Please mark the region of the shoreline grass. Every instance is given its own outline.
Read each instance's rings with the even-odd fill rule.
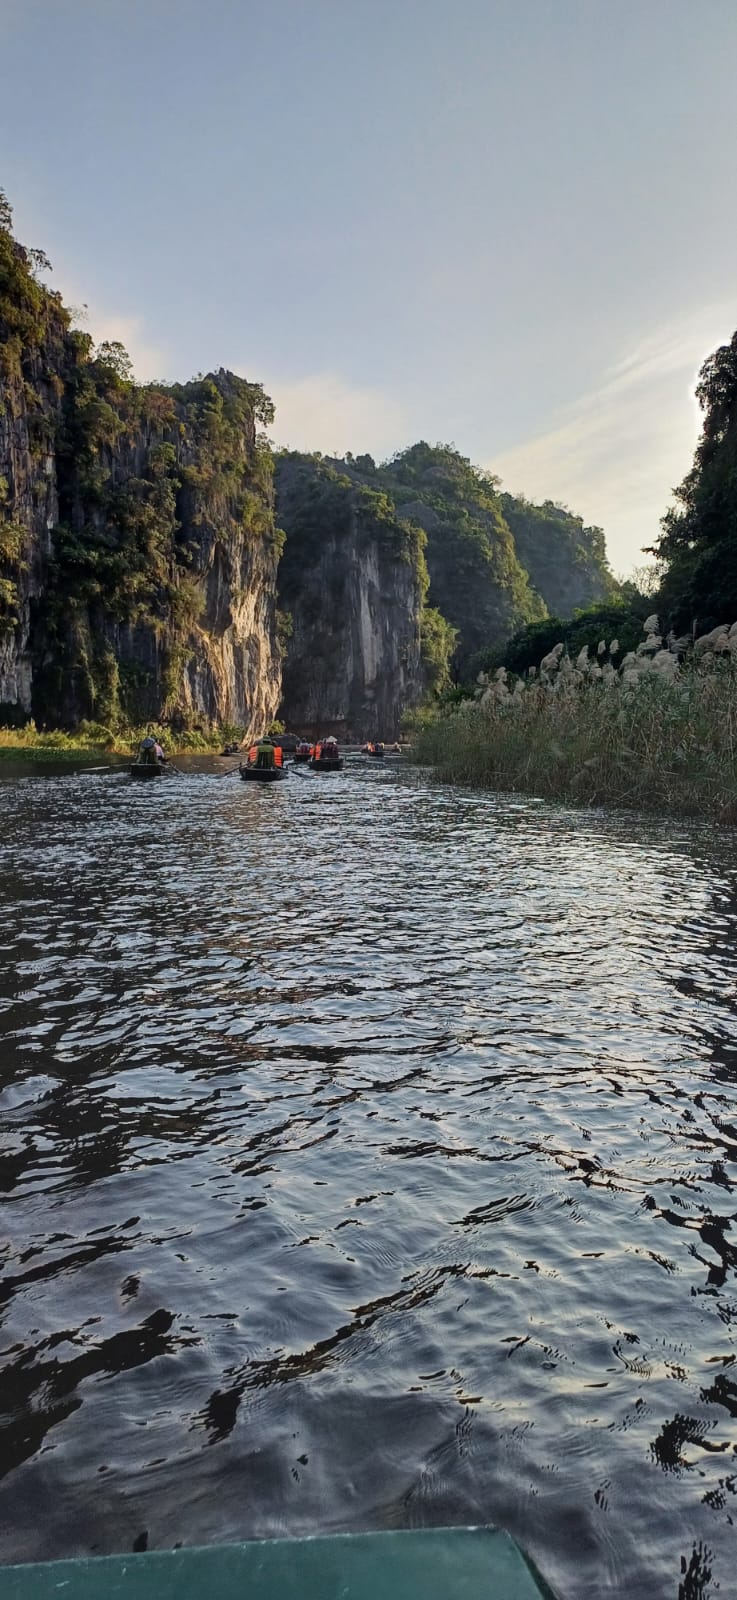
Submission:
[[[51,760],[58,761],[84,759],[88,757],[130,757],[136,753],[142,739],[150,734],[157,738],[168,755],[205,754],[218,752],[224,744],[242,738],[243,729],[228,725],[221,727],[184,731],[175,735],[169,730],[156,725],[113,731],[99,724],[83,723],[73,732],[58,730],[41,730],[31,721],[20,728],[0,728],[0,762],[15,759],[34,761]]]
[[[713,659],[705,663],[692,663],[674,673],[649,670],[646,660],[640,673],[602,675],[574,668],[571,663],[556,676],[517,681],[511,690],[502,670],[492,684],[482,685],[478,697],[418,725],[414,741],[416,760],[433,767],[441,779],[573,804],[631,808],[675,816],[708,818],[728,825],[737,822],[737,662]]]

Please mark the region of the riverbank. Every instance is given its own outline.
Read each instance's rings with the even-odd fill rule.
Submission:
[[[156,726],[124,730],[114,733],[98,724],[84,723],[72,733],[56,730],[40,731],[32,721],[19,729],[0,729],[0,761],[21,758],[25,761],[74,761],[90,756],[130,756],[136,752],[142,739],[151,733],[158,738],[167,755],[206,754],[221,750],[225,744],[240,740],[244,730],[230,726],[182,732],[174,735],[169,730]]]
[[[643,659],[642,670],[608,676],[592,663],[562,660],[549,675],[511,682],[502,668],[493,681],[479,685],[478,697],[421,723],[414,738],[416,760],[433,767],[441,778],[496,790],[516,792],[583,805],[634,807],[671,815],[708,817],[728,825],[737,822],[737,668],[731,658],[664,672]]]

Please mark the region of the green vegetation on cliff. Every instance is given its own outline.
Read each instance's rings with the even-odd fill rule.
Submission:
[[[584,526],[582,519],[567,509],[550,501],[535,505],[523,498],[502,492],[499,499],[502,513],[513,536],[518,558],[528,574],[532,585],[542,598],[551,614],[568,619],[578,610],[589,607],[614,595],[617,587],[607,560],[604,534],[601,528]]]
[[[71,727],[87,718],[114,730],[161,716],[180,728],[220,720],[269,722],[278,701],[280,655],[286,654],[285,703],[301,706],[309,690],[315,721],[321,717],[382,733],[423,696],[436,700],[523,626],[541,629],[550,609],[567,618],[579,606],[610,599],[615,591],[600,531],[549,501],[539,507],[499,492],[498,481],[451,447],[418,442],[379,467],[368,454],[340,461],[283,453],[278,457],[279,517],[288,539],[274,526],[272,453],[261,431],[274,412],[262,388],[222,370],[186,384],[138,385],[121,344],[93,345],[88,335],[72,328],[70,312],[38,278],[50,266],[41,252],[24,250],[12,236],[10,209],[0,194],[0,697],[6,718],[32,711],[41,724]],[[281,610],[276,611],[276,567],[280,556]]]
[[[256,715],[272,716],[278,694],[278,652],[275,622],[275,575],[281,543],[273,521],[272,454],[260,429],[273,418],[273,408],[260,387],[222,370],[184,385],[137,385],[122,345],[106,343],[95,349],[88,334],[72,329],[70,314],[36,276],[49,265],[39,252],[25,251],[12,236],[10,207],[0,194],[0,700],[13,700],[29,684],[33,712],[41,722],[72,726],[87,717],[111,727],[163,715],[179,724],[229,719],[249,723],[249,690]]]
[[[535,593],[519,560],[512,535],[502,513],[495,479],[476,468],[454,448],[417,443],[377,470],[378,480],[390,489],[400,515],[421,525],[427,536],[426,558],[430,577],[429,601],[458,632],[454,668],[462,676],[472,655],[484,646],[504,639],[522,623],[543,617],[547,608],[539,595]]]
[[[498,479],[471,463],[453,447],[418,442],[378,467],[370,456],[351,457],[344,465],[353,478],[382,487],[392,498],[398,516],[416,522],[426,533],[426,558],[430,577],[429,602],[456,632],[453,666],[455,678],[465,678],[476,653],[499,645],[524,624],[542,621],[551,610],[567,618],[578,608],[612,597],[618,588],[608,567],[602,530],[584,526],[581,518],[549,501],[539,506],[499,491]]]

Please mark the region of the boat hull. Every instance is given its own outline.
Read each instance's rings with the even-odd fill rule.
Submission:
[[[86,1600],[197,1600],[204,1594],[219,1600],[336,1600],[347,1595],[358,1600],[466,1600],[556,1600],[551,1591],[507,1533],[487,1528],[443,1528],[279,1540],[78,1559],[2,1568],[2,1600]]]
[[[317,759],[313,757],[309,763],[311,769],[315,771],[328,772],[342,771],[344,766],[344,759],[341,757],[325,759],[321,758]]]
[[[272,783],[286,779],[288,775],[287,769],[283,767],[275,767],[271,768],[263,767],[259,768],[255,765],[239,766],[240,777],[244,781],[252,781],[264,783]]]
[[[293,755],[293,759],[296,764],[305,764],[311,761],[311,752],[305,752],[295,751]]]
[[[151,763],[132,763],[129,768],[131,778],[138,780],[145,781],[158,778],[161,778],[163,770],[160,765]]]

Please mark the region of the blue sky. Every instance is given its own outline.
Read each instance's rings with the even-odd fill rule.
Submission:
[[[0,0],[0,181],[14,206],[18,235],[51,255],[55,285],[76,305],[86,304],[90,332],[126,342],[140,377],[184,378],[222,364],[262,382],[277,404],[276,440],[301,448],[369,450],[381,458],[419,437],[453,442],[474,460],[501,473],[507,488],[564,501],[605,528],[615,570],[628,571],[657,530],[670,490],[689,467],[699,421],[691,393],[700,359],[737,327],[737,119],[734,108],[737,13],[733,0],[259,0]]]

